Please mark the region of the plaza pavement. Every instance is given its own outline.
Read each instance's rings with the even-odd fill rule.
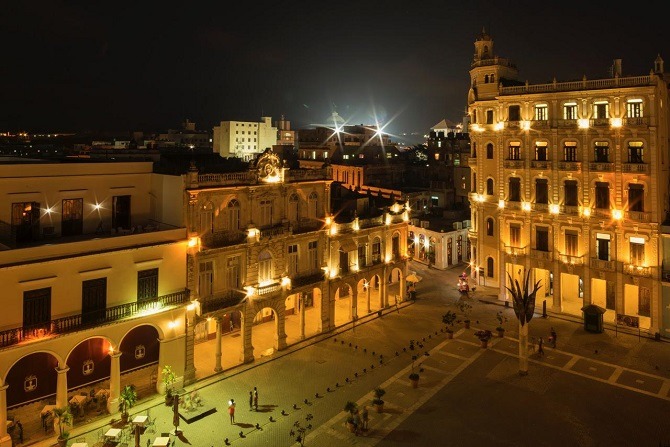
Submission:
[[[665,417],[670,409],[670,344],[605,325],[604,334],[586,333],[580,318],[549,314],[546,319],[537,314],[530,324],[530,336],[547,336],[552,325],[559,335],[556,350],[545,344],[545,356],[530,355],[529,375],[521,379],[518,374],[518,325],[512,311],[496,300],[498,290],[479,286],[469,299],[473,306],[471,329],[458,325],[453,341],[446,338],[440,316],[461,298],[455,286],[461,270],[438,271],[413,263],[411,269],[424,278],[417,286],[417,300],[384,311],[380,318],[376,313],[338,328],[335,332],[306,341],[245,365],[236,366],[186,387],[188,392],[197,388],[207,405],[215,405],[217,412],[190,424],[180,423],[181,436],[172,436],[175,445],[208,446],[238,446],[297,446],[290,434],[295,422],[305,427],[307,414],[313,415],[304,445],[323,447],[350,445],[380,446],[485,445],[653,445],[670,440],[670,432]],[[370,406],[370,429],[360,437],[347,432],[343,407],[348,399],[369,406],[373,389],[379,385],[386,390],[384,413],[378,414]],[[156,419],[155,433],[145,433],[140,440],[143,447],[161,433],[173,430],[171,412],[160,395],[137,404],[130,414],[149,414]],[[495,313],[501,309],[507,317],[505,338],[494,338],[487,349],[482,349],[473,332],[479,328],[496,328]],[[96,445],[100,431],[108,427],[109,418],[74,428],[70,439],[84,437],[91,447]],[[259,412],[248,410],[248,392],[256,385],[259,390]],[[229,398],[237,400],[236,424],[231,426],[226,409]],[[412,369],[422,372],[419,387],[412,389],[408,376]],[[224,337],[224,345],[238,343],[231,337]],[[36,446],[55,445],[53,437]],[[410,348],[410,340],[415,340],[413,352]]]

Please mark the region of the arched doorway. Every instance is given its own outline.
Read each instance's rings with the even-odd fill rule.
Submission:
[[[334,302],[334,313],[333,322],[336,327],[346,324],[352,321],[353,313],[353,295],[354,291],[350,285],[346,283],[342,283],[335,291],[333,296]]]
[[[251,340],[253,348],[253,354],[254,358],[259,358],[272,355],[276,351],[278,336],[278,316],[276,311],[270,307],[264,307],[254,315],[253,320],[251,334]]]
[[[285,301],[286,310],[285,327],[287,345],[291,345],[322,332],[321,311],[322,302],[320,289],[317,287],[306,291],[297,292],[287,297]]]

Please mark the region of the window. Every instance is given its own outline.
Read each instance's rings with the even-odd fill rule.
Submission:
[[[577,143],[575,142],[565,142],[563,152],[564,157],[564,161],[569,162],[573,162],[577,161]]]
[[[605,163],[609,162],[609,143],[601,141],[596,141],[594,151],[595,149],[594,155],[594,159],[596,162]]]
[[[629,184],[628,193],[628,207],[629,211],[644,212],[644,189],[643,185],[639,184]]]
[[[200,297],[207,297],[211,295],[213,291],[213,276],[214,270],[213,265],[213,261],[207,261],[205,262],[201,262],[199,266],[198,289],[198,293]]]
[[[521,245],[521,228],[520,224],[516,223],[511,223],[510,226],[510,246],[513,247],[520,247]]]
[[[240,227],[240,204],[235,198],[228,203],[227,208],[227,218],[228,222],[227,222],[229,230],[238,230]]]
[[[639,237],[630,237],[630,264],[637,266],[644,266],[646,261],[645,258],[645,248],[644,239]]]
[[[539,204],[548,204],[548,180],[543,178],[539,179],[536,179],[535,184],[536,189],[535,196],[535,202]]]
[[[476,143],[473,143],[472,146],[472,157],[475,158],[477,157]]]
[[[258,281],[260,285],[265,285],[263,284],[272,281],[272,256],[267,250],[262,252],[259,256],[258,275]]]
[[[607,119],[609,116],[609,104],[605,101],[598,101],[594,103],[593,112],[593,119]]]
[[[153,300],[158,297],[158,268],[154,268],[140,271],[138,271],[137,282],[137,301],[140,303]]]
[[[632,99],[627,101],[626,106],[626,111],[627,117],[632,118],[638,118],[643,117],[643,104],[642,99]]]
[[[99,279],[86,280],[82,282],[82,313],[81,318],[83,324],[93,324],[104,321],[106,308],[106,298],[107,278],[97,278]]]
[[[226,264],[226,273],[227,287],[231,289],[238,289],[241,287],[240,280],[240,270],[241,260],[240,256],[229,257]]]
[[[214,233],[213,222],[213,216],[214,218],[213,209],[213,205],[210,201],[209,203],[205,204],[200,212],[200,231],[202,235],[209,233]]]
[[[610,261],[610,235],[608,234],[596,233],[596,241],[597,259],[605,261]]]
[[[519,160],[521,159],[520,148],[520,143],[518,142],[511,142],[508,148],[508,159],[511,160]]]
[[[565,254],[569,256],[578,256],[578,232],[575,230],[565,230]]]
[[[534,120],[537,121],[544,121],[548,120],[548,108],[547,104],[539,104],[535,106],[534,111]]]
[[[359,268],[364,268],[367,264],[366,254],[367,252],[367,244],[360,244],[358,247],[358,264]]]
[[[40,208],[39,203],[33,202],[12,203],[12,211],[11,232],[17,242],[29,242],[37,238],[38,236],[40,217]]]
[[[643,142],[639,141],[632,141],[628,143],[628,163],[643,163]]]
[[[493,179],[489,178],[488,180],[487,178],[486,189],[486,194],[491,196],[492,195],[494,194],[494,183]]]
[[[536,250],[545,252],[549,252],[549,233],[547,227],[536,227]]]
[[[494,222],[492,218],[487,218],[486,225],[486,232],[487,236],[493,236],[494,232]]]
[[[536,142],[535,149],[535,160],[538,161],[546,161],[548,160],[547,153],[547,142]]]
[[[314,192],[311,192],[308,198],[308,217],[312,219],[316,219],[318,216],[318,197],[317,193],[313,191]]]
[[[651,296],[650,289],[646,287],[640,287],[639,290],[638,315],[643,316],[650,317],[651,300]]]
[[[605,182],[596,182],[595,194],[596,193],[595,207],[601,209],[609,209],[610,207],[609,187],[609,183]]]
[[[298,244],[293,244],[288,246],[288,275],[292,277],[298,273]]]
[[[272,214],[272,200],[260,200],[260,207],[261,214],[260,225],[263,226],[271,226],[273,217]]]
[[[452,238],[448,238],[447,241],[447,257],[448,265],[452,265],[453,263],[453,258],[452,260],[453,254],[453,242]]]
[[[509,180],[509,193],[508,200],[512,202],[521,202],[521,196],[520,192],[521,186],[520,178],[516,177],[511,177]]]
[[[372,248],[372,261],[375,265],[382,262],[381,255],[381,242],[379,238],[377,238],[373,241]]]
[[[49,329],[51,318],[51,287],[40,289],[25,291],[23,295],[23,326],[26,330]]]
[[[518,105],[511,105],[508,110],[509,116],[508,120],[511,121],[520,121],[520,106]]]
[[[62,223],[61,234],[64,236],[78,235],[82,234],[83,228],[83,199],[64,199],[62,202]]]
[[[347,273],[350,271],[349,266],[349,256],[348,252],[340,248],[339,253],[339,261],[340,273]]]
[[[566,180],[564,183],[564,204],[567,206],[578,206],[578,184],[576,180]]]
[[[289,198],[288,215],[288,220],[294,222],[298,220],[298,206],[299,198],[297,194],[293,193]]]
[[[125,195],[123,196],[114,196],[112,203],[112,228],[117,229],[120,227],[127,230],[131,228],[131,195]]]
[[[319,271],[320,265],[318,258],[318,241],[310,241],[308,244],[308,262],[310,271]]]
[[[563,107],[563,119],[568,120],[576,120],[577,118],[577,105],[574,101],[569,103],[565,103]]]
[[[493,159],[494,149],[493,145],[492,143],[488,143],[486,147],[486,158],[489,159]]]
[[[486,124],[493,124],[493,110],[487,110],[486,113]]]
[[[488,259],[487,257],[487,277],[493,278],[494,276],[494,262],[493,258],[489,257]]]

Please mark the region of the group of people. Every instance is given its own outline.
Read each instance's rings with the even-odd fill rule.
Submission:
[[[258,411],[258,391],[256,386],[251,390],[249,392],[249,411]],[[234,399],[231,398],[229,402],[228,412],[230,417],[230,423],[235,425],[235,409],[236,405]]]
[[[369,413],[366,404],[360,412],[357,408],[354,412],[353,417],[354,432],[357,437],[361,431],[368,431]]]

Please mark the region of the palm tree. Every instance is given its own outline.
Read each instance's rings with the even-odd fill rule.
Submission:
[[[513,280],[508,272],[509,283],[511,287],[506,286],[506,288],[512,296],[514,312],[519,322],[519,374],[523,376],[528,374],[528,330],[529,324],[534,314],[536,294],[540,287],[540,279],[535,283],[531,291],[529,291],[530,270],[527,270],[525,276],[523,290],[520,286],[518,280]]]

